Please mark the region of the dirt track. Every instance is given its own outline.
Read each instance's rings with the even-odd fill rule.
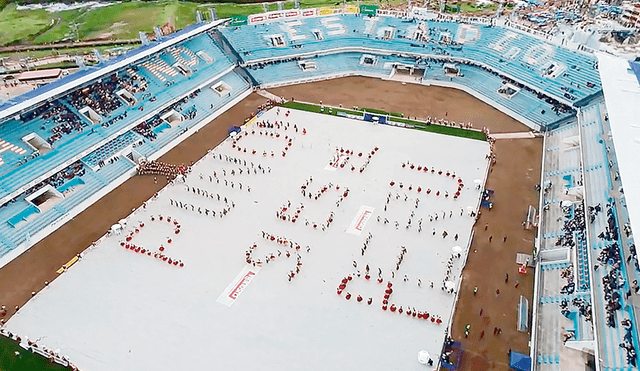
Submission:
[[[463,276],[460,297],[454,317],[453,338],[461,341],[466,352],[460,370],[508,370],[508,349],[528,353],[529,334],[518,333],[515,329],[517,301],[520,295],[524,295],[531,303],[533,291],[533,270],[525,276],[518,274],[515,258],[517,252],[531,253],[533,245],[534,232],[523,230],[521,223],[525,218],[528,204],[537,205],[538,196],[532,187],[539,182],[542,147],[542,139],[504,139],[496,141],[497,164],[491,169],[486,188],[495,190],[493,211],[484,210],[475,228],[475,236]],[[442,117],[455,121],[472,122],[475,127],[487,127],[493,132],[518,132],[529,131],[527,127],[467,94],[453,89],[412,85],[366,78],[353,77],[268,90],[276,95],[303,101],[336,105],[367,107],[403,113],[407,116],[422,118],[429,116]],[[0,270],[0,303],[10,308],[23,304],[31,297],[31,292],[41,290],[45,282],[55,279],[58,268],[105,233],[109,227],[141,204],[163,186],[163,182],[153,183],[152,177],[134,177],[109,194],[22,255]],[[176,147],[159,160],[174,163],[188,163],[196,160],[226,137],[228,126],[239,124],[266,99],[253,94]],[[465,324],[471,324],[470,336],[464,339]],[[502,335],[493,336],[493,327],[501,327]],[[473,286],[478,286],[478,294],[473,296]],[[505,284],[505,273],[509,273],[509,282]],[[496,297],[495,289],[500,289],[500,296]],[[517,290],[514,285],[517,279],[519,283]],[[479,338],[484,329],[484,339]]]

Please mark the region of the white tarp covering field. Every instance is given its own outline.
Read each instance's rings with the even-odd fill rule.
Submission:
[[[485,178],[489,143],[323,115],[281,109],[272,109],[258,119],[290,123],[287,128],[260,128],[255,122],[249,125],[235,145],[228,139],[195,165],[184,183],[176,182],[130,216],[122,233],[105,238],[82,259],[31,300],[6,325],[9,330],[69,357],[74,364],[86,371],[141,370],[423,370],[417,355],[423,349],[436,358],[440,353],[456,295],[442,290],[443,282],[458,286],[473,223],[468,207],[477,208],[480,192],[472,180]],[[388,282],[393,283],[386,310],[382,309]],[[462,258],[452,256],[454,246],[462,247]],[[350,276],[341,293],[337,294],[343,279]],[[454,199],[459,184],[463,184],[459,197]]]

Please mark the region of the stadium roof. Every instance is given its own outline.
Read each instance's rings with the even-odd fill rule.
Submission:
[[[26,80],[43,79],[56,78],[61,75],[62,69],[58,68],[53,68],[55,69],[51,69],[32,71],[28,71],[20,73],[17,77],[18,80]]]
[[[631,66],[629,61],[606,54],[598,54],[601,79],[608,112],[612,135],[627,207],[629,212],[631,226],[633,231],[640,233],[640,171],[638,171],[638,153],[640,149],[640,125],[637,118],[640,117],[640,85]]]
[[[111,59],[106,62],[77,72],[8,100],[0,105],[0,121],[6,118],[14,115],[34,105],[63,93],[85,83],[117,70],[155,53],[167,47],[182,41],[216,26],[225,21],[223,20],[218,20],[213,22],[204,24],[196,24],[185,28],[172,34],[158,42],[152,42],[115,58]]]

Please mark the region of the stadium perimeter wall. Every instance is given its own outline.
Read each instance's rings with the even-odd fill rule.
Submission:
[[[527,119],[515,112],[503,106],[472,89],[458,83],[435,80],[422,80],[422,82],[407,81],[419,85],[428,86],[432,85],[442,87],[458,89],[463,91],[524,124],[532,130],[540,132],[541,126]],[[357,72],[349,72],[330,74],[303,79],[290,80],[264,84],[258,87],[263,89],[308,83],[327,80],[344,77],[357,76],[375,78],[379,78],[385,80],[394,80],[389,76],[384,77],[379,74],[367,74],[359,71]]]

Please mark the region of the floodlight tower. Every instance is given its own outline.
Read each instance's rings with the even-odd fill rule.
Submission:
[[[98,49],[93,49],[93,52],[96,58],[100,64],[103,64],[105,62],[104,58]]]
[[[146,33],[141,31],[139,33],[139,37],[142,44],[143,45],[145,45],[149,43],[149,41]]]

